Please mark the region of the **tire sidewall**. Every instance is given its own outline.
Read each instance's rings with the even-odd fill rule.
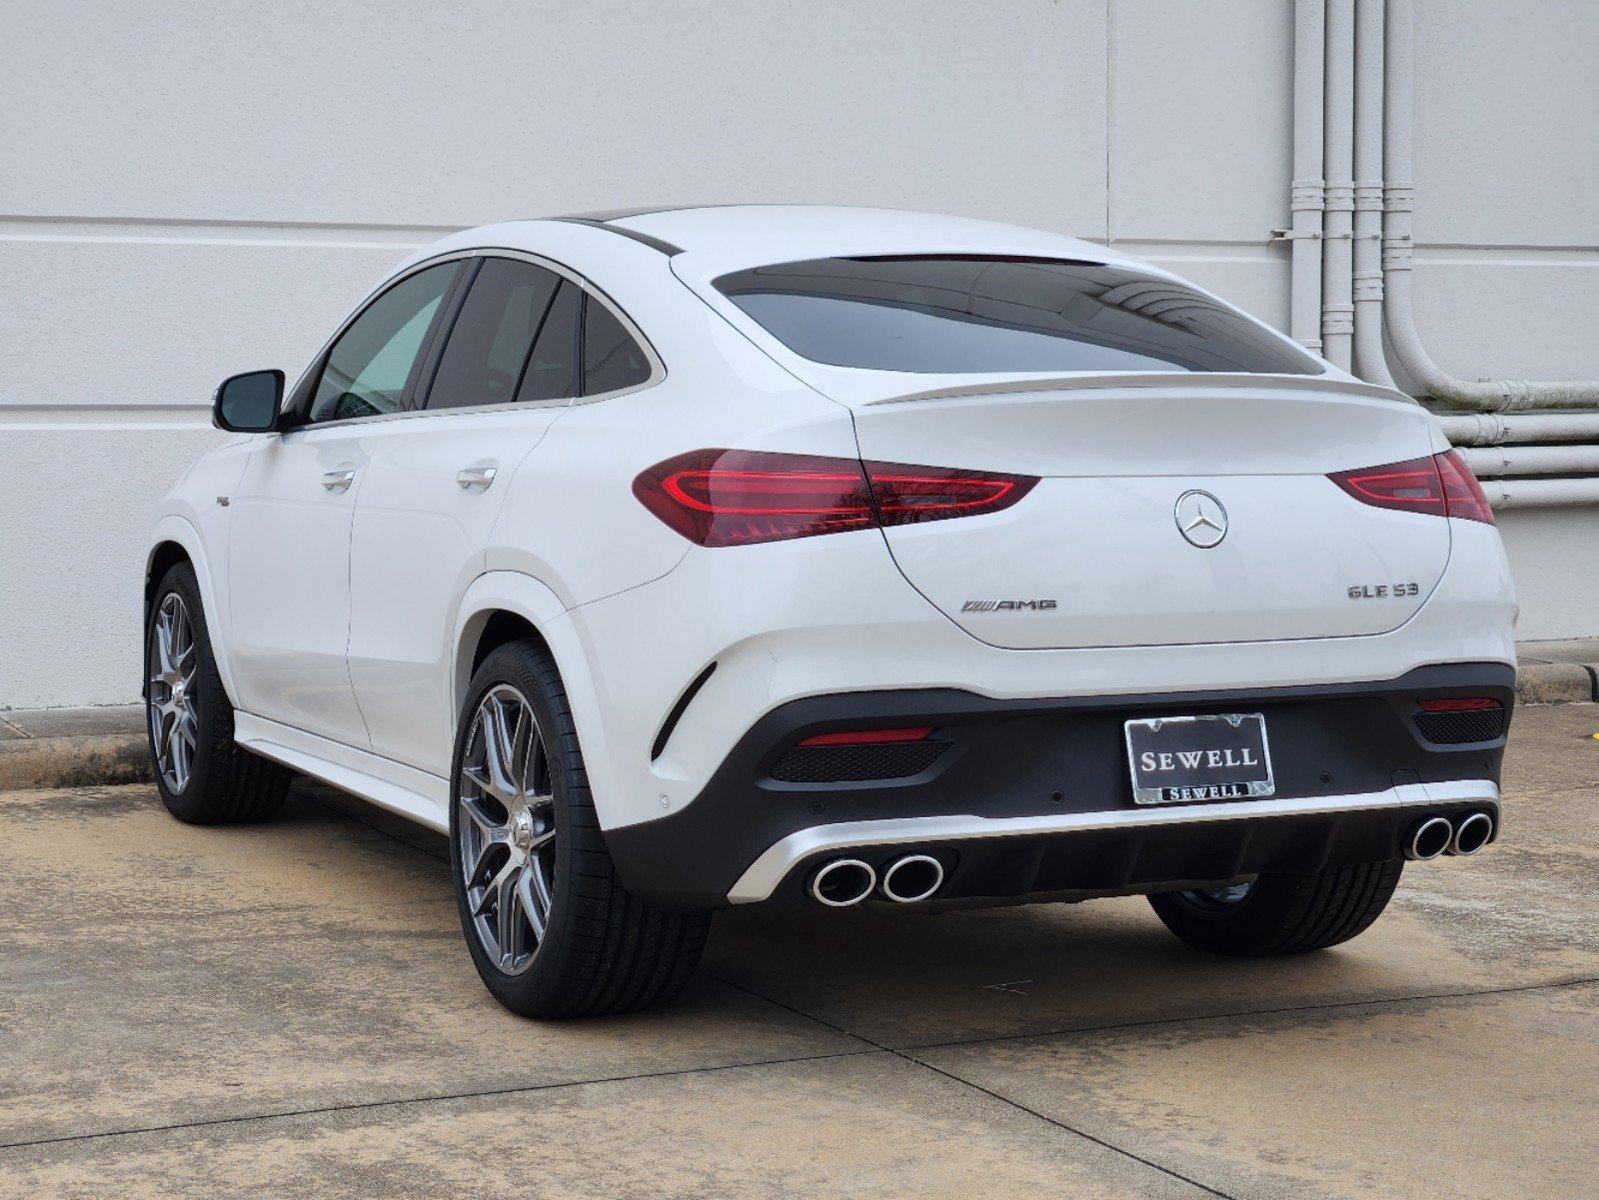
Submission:
[[[211,748],[223,733],[232,740],[232,710],[215,665],[205,614],[194,572],[187,563],[179,563],[170,568],[156,589],[148,610],[144,629],[145,729],[156,787],[166,808],[181,820],[195,822],[204,821],[203,807],[212,768]],[[163,777],[149,713],[149,685],[154,624],[162,602],[169,594],[178,593],[188,611],[196,652],[195,688],[197,693],[196,740],[189,779],[181,792],[172,792]]]
[[[457,721],[449,789],[449,848],[452,883],[462,930],[473,960],[486,987],[503,1004],[514,1011],[543,1010],[562,986],[575,917],[573,828],[575,789],[584,786],[573,779],[562,744],[574,736],[569,719],[554,709],[549,692],[553,669],[528,643],[514,643],[492,651],[474,675]],[[532,964],[519,974],[505,974],[481,947],[470,910],[460,860],[460,778],[477,708],[493,686],[512,685],[528,700],[544,743],[554,803],[555,829],[550,918]]]

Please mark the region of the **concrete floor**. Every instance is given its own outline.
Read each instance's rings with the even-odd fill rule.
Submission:
[[[1505,838],[1481,857],[1412,867],[1390,912],[1366,935],[1342,949],[1281,962],[1237,962],[1201,957],[1170,938],[1140,899],[944,915],[735,911],[719,918],[700,979],[675,1009],[623,1019],[544,1025],[510,1018],[481,989],[461,943],[439,839],[312,788],[267,826],[210,830],[177,825],[146,786],[0,794],[0,1196],[586,1196],[1593,1197],[1599,1186],[1599,717],[1592,704],[1520,712],[1507,769]]]

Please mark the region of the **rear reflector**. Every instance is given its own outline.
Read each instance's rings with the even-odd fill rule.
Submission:
[[[633,494],[660,520],[690,540],[707,547],[742,545],[990,513],[1014,505],[1039,481],[1034,477],[882,463],[863,463],[855,459],[707,448],[675,457],[642,471],[633,482]]]
[[[1444,697],[1418,700],[1418,707],[1424,712],[1459,712],[1493,710],[1502,708],[1502,703],[1497,699],[1482,697]]]
[[[932,732],[932,727],[914,727],[886,729],[843,731],[812,736],[796,744],[807,747],[876,744],[918,741],[927,738]]]
[[[1434,456],[1328,475],[1329,479],[1357,500],[1376,507],[1470,520],[1495,524],[1491,509],[1479,484],[1457,451],[1451,450]]]

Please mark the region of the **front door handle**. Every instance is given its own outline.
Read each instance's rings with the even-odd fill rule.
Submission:
[[[324,473],[321,480],[323,488],[334,493],[342,493],[348,490],[356,476],[356,471],[352,468],[345,468]]]
[[[492,465],[482,465],[465,468],[459,471],[456,477],[456,481],[461,488],[469,491],[475,488],[486,490],[493,483],[497,473],[497,468]]]

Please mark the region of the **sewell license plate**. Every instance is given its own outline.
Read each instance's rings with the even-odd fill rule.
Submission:
[[[1224,714],[1127,720],[1124,727],[1135,803],[1144,805],[1261,798],[1274,795],[1275,788],[1263,714]]]

